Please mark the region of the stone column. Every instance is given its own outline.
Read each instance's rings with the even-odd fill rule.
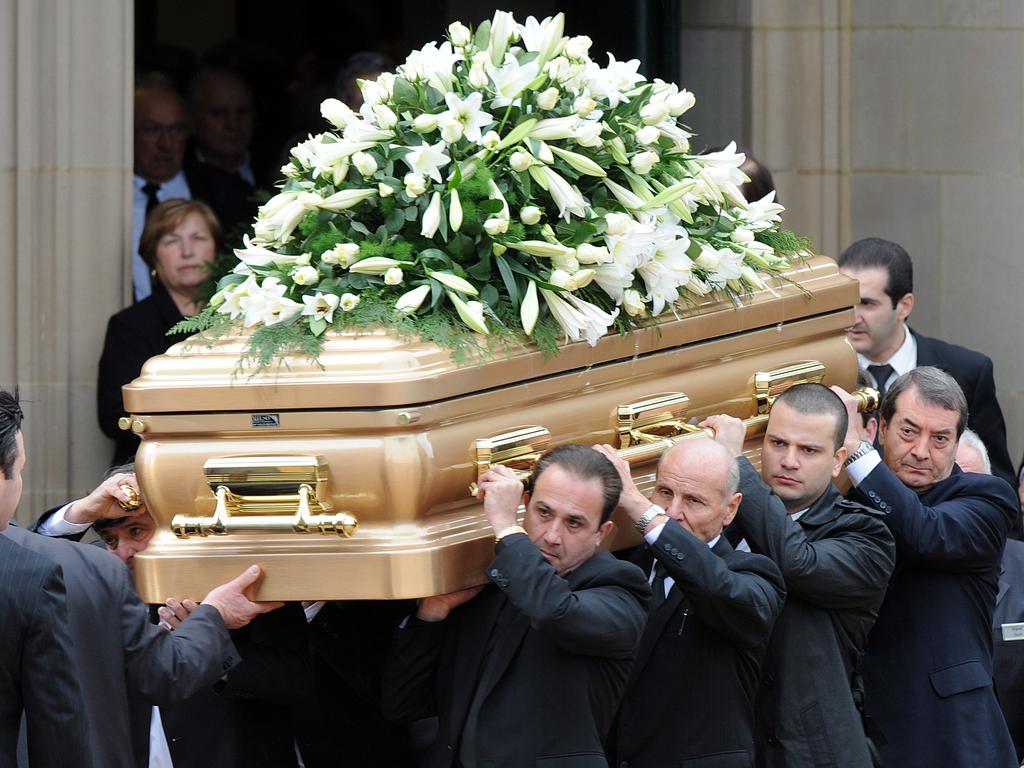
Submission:
[[[19,519],[29,521],[50,505],[92,487],[113,450],[96,425],[95,388],[97,365],[107,318],[128,301],[130,285],[127,248],[130,219],[132,148],[130,111],[133,50],[133,6],[130,0],[0,0],[0,45],[6,63],[0,71],[0,250],[5,256],[0,292],[4,333],[0,335],[0,386],[19,386],[26,417],[24,429],[28,460]]]

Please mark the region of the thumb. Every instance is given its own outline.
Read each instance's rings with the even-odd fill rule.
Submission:
[[[244,591],[245,589],[259,581],[263,574],[261,567],[258,565],[252,565],[236,578],[230,582],[231,586],[238,589],[240,591]]]

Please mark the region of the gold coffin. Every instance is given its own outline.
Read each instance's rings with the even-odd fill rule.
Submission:
[[[728,301],[705,302],[697,311],[631,335],[605,337],[594,347],[576,342],[549,359],[530,346],[479,364],[459,368],[446,350],[429,344],[401,342],[383,332],[334,336],[327,341],[319,363],[296,358],[286,367],[253,377],[235,372],[244,339],[225,339],[214,347],[180,344],[146,363],[140,377],[123,389],[129,426],[143,438],[137,457],[138,478],[159,530],[147,551],[135,557],[135,575],[143,598],[154,603],[172,595],[198,597],[257,562],[267,573],[257,595],[264,600],[406,598],[448,592],[481,582],[494,547],[491,531],[469,488],[491,461],[526,470],[543,448],[569,442],[612,443],[628,456],[641,487],[649,485],[665,439],[688,429],[687,421],[721,411],[745,418],[765,414],[774,391],[794,381],[811,379],[852,387],[857,358],[844,338],[859,291],[827,257],[813,258],[739,308]],[[623,525],[614,547],[632,541]],[[749,448],[755,449],[758,419],[753,418]]]

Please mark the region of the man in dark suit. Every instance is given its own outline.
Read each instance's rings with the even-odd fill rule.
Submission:
[[[869,632],[877,616],[896,559],[893,537],[874,510],[844,499],[832,482],[840,473],[847,455],[844,445],[849,419],[842,401],[823,384],[801,384],[788,389],[774,401],[764,437],[760,475],[741,453],[746,431],[743,421],[726,415],[710,417],[703,423],[716,431],[716,439],[738,456],[743,498],[734,526],[736,536],[744,539],[752,551],[769,556],[779,567],[786,582],[786,603],[772,633],[757,701],[757,765],[775,768],[796,768],[829,765],[839,768],[872,768],[870,749],[856,698],[861,698],[859,671]]]
[[[762,663],[771,629],[782,608],[785,592],[781,574],[768,557],[734,550],[721,531],[734,518],[741,498],[737,490],[739,474],[732,454],[720,444],[704,439],[679,444],[663,455],[650,501],[634,485],[628,465],[609,445],[599,448],[618,468],[624,487],[619,506],[643,535],[648,545],[633,555],[653,575],[654,606],[641,640],[635,666],[607,745],[610,764],[624,768],[657,768],[681,765],[714,768],[747,768],[754,763],[754,703]]]
[[[895,378],[918,366],[934,366],[947,372],[957,381],[967,399],[969,410],[969,426],[981,436],[991,456],[994,474],[1013,484],[1014,472],[1007,448],[1005,423],[996,396],[992,361],[986,355],[916,333],[905,324],[914,307],[912,262],[906,251],[898,244],[878,238],[867,238],[851,244],[838,259],[840,272],[860,282],[860,303],[855,307],[856,323],[848,332],[848,338],[858,354],[860,367],[869,371],[875,379],[882,394]],[[1019,523],[1011,529],[1018,536],[1021,532]]]
[[[383,709],[391,719],[410,721],[437,714],[440,732],[428,761],[431,766],[485,766],[513,768],[537,764],[552,767],[605,768],[603,742],[627,679],[641,633],[650,591],[640,570],[599,548],[613,526],[610,520],[622,486],[615,468],[599,453],[579,444],[555,448],[537,463],[530,492],[523,497],[523,486],[511,469],[497,465],[479,480],[485,515],[496,533],[496,557],[485,571],[491,584],[422,600],[415,614],[397,634],[384,678]],[[515,524],[521,499],[526,505],[523,529]]]
[[[956,446],[968,420],[965,394],[948,374],[930,366],[911,370],[890,385],[881,405],[881,439],[884,449],[884,464],[877,451],[851,428],[845,444],[851,458],[846,466],[856,499],[880,511],[897,544],[897,565],[868,643],[864,666],[867,714],[876,721],[886,741],[881,751],[885,767],[910,768],[941,765],[1017,768],[1013,746],[993,690],[991,626],[1006,533],[1018,509],[1012,489],[1001,478],[962,472],[955,464]],[[854,398],[837,389],[851,414],[857,412]]]
[[[33,768],[57,768],[93,765],[89,745],[89,735],[84,723],[85,708],[78,682],[78,670],[68,627],[65,587],[60,566],[47,558],[26,550],[0,535],[0,766],[15,766],[19,733],[23,713],[27,724],[27,751]],[[22,414],[16,395],[0,390],[0,532],[6,530],[20,499],[25,455],[21,429]]]

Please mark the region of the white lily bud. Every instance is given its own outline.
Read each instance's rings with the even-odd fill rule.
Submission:
[[[542,141],[539,144],[536,154],[537,158],[546,164],[550,164],[554,162],[554,156],[549,146],[546,142]]]
[[[580,269],[580,265],[578,261],[575,257],[575,251],[570,249],[571,255],[565,256],[556,256],[551,259],[554,268],[563,270],[570,273],[574,273]]]
[[[694,106],[695,102],[695,98],[693,94],[684,88],[666,99],[669,108],[669,112],[672,117],[678,117]]]
[[[659,131],[653,126],[647,125],[636,132],[635,137],[638,143],[645,145],[650,145],[656,142],[660,135]]]
[[[318,282],[319,276],[317,269],[311,266],[302,266],[291,272],[291,278],[295,284],[305,286],[312,285]]]
[[[730,234],[730,240],[735,243],[742,244],[751,243],[754,239],[754,234],[749,230],[742,227],[738,227]]]
[[[486,150],[495,151],[500,143],[501,139],[497,132],[493,130],[489,130],[481,138],[480,143]]]
[[[585,35],[570,38],[565,47],[565,54],[568,58],[576,60],[582,59],[587,56],[589,50],[592,44],[592,39]]]
[[[359,274],[380,275],[393,267],[400,266],[400,262],[394,259],[386,257],[370,257],[358,261],[351,265],[350,271]]]
[[[569,287],[572,279],[572,276],[564,270],[560,269],[554,269],[548,277],[547,282],[567,290],[572,290],[573,288]]]
[[[438,123],[438,116],[434,114],[424,113],[415,116],[417,117],[413,120],[412,131],[422,134],[429,133],[437,129]]]
[[[362,176],[368,177],[377,171],[378,165],[375,159],[368,153],[360,151],[352,155],[351,160],[353,164]]]
[[[460,121],[454,118],[447,118],[440,123],[441,136],[444,141],[449,144],[456,143],[462,138],[464,131],[464,126]]]
[[[510,243],[509,246],[516,250],[540,257],[547,258],[562,258],[567,259],[575,256],[575,250],[562,245],[558,243],[552,243],[536,240],[529,240],[516,243]]]
[[[507,251],[507,247],[499,243],[492,243],[492,253],[496,256],[503,255]]]
[[[427,296],[430,292],[430,284],[424,284],[406,293],[399,297],[395,304],[395,309],[405,314],[412,314],[420,307]]]
[[[348,159],[346,158],[334,166],[332,173],[332,180],[335,186],[339,187],[343,185],[350,166]]]
[[[636,224],[635,220],[627,214],[615,212],[605,214],[605,219],[607,223],[606,230],[606,234],[613,236],[620,236],[625,234],[631,230]]]
[[[558,88],[550,87],[538,95],[536,101],[539,108],[543,110],[552,110],[556,105],[560,96]]]
[[[327,210],[336,211],[346,210],[377,194],[377,189],[347,189],[336,193],[318,202],[310,201],[311,204]]]
[[[429,271],[427,271],[428,276],[436,280],[451,289],[470,295],[478,295],[478,290],[468,281],[460,277],[449,272]]]
[[[440,192],[435,191],[432,196],[429,204],[423,216],[421,227],[421,236],[428,238],[432,238],[437,231],[440,224],[441,212],[441,196]]]
[[[669,115],[669,106],[663,101],[650,101],[640,109],[640,116],[644,123],[648,125],[655,125],[665,121]]]
[[[422,194],[426,191],[426,181],[422,175],[415,173],[407,173],[403,179],[405,187],[406,194],[414,198]]]
[[[640,293],[634,289],[626,289],[623,294],[622,304],[627,314],[632,317],[640,317],[646,314],[646,306]]]
[[[470,31],[466,26],[459,21],[456,21],[449,25],[448,30],[448,35],[454,47],[459,48],[466,47],[470,42],[472,38]]]
[[[595,264],[610,263],[612,258],[607,248],[603,246],[596,246],[588,243],[584,243],[577,246],[576,253],[578,261],[582,264]]]
[[[529,167],[535,163],[533,156],[522,150],[517,150],[509,157],[509,164],[512,169],[517,172],[525,172]]]
[[[489,218],[484,223],[484,228],[488,235],[493,237],[507,232],[509,223],[505,218]]]
[[[536,283],[531,280],[528,285],[526,293],[520,307],[520,317],[523,328],[527,336],[531,335],[536,323],[539,312]]]
[[[585,287],[591,283],[596,275],[596,270],[587,268],[589,269],[579,269],[572,274],[571,284],[573,285],[572,290],[576,290]]]
[[[346,292],[341,297],[339,305],[342,310],[346,312],[352,311],[360,302],[360,296]]]
[[[397,115],[387,106],[383,104],[376,104],[372,107],[372,111],[377,123],[382,129],[389,130],[394,128],[398,121]]]
[[[326,264],[339,266],[343,268],[347,268],[356,261],[359,253],[359,248],[358,244],[352,243],[341,243],[333,248],[324,252],[321,256],[321,261]]]
[[[631,160],[631,166],[636,173],[642,175],[648,174],[654,165],[658,162],[660,158],[658,154],[652,151],[645,151],[634,156]]]
[[[380,197],[384,198],[389,197],[394,194],[394,189],[387,184],[383,183],[378,183],[378,193]]]
[[[488,86],[489,80],[485,66],[475,63],[470,68],[468,79],[470,84],[477,89],[482,89]]]
[[[463,212],[459,195],[457,190],[453,189],[450,195],[448,211],[449,215],[449,226],[453,232],[458,232],[461,227],[463,220]]]
[[[455,294],[447,291],[448,298],[451,300],[463,322],[472,329],[480,333],[485,334],[489,333],[484,316],[483,305],[481,302],[473,300],[469,301],[464,301]]]
[[[597,102],[592,98],[588,96],[580,96],[574,101],[573,108],[576,114],[581,118],[586,118],[597,106]]]
[[[532,225],[536,224],[540,221],[542,213],[540,209],[536,206],[526,206],[520,210],[520,218],[523,224],[528,225]]]
[[[321,115],[338,129],[343,130],[351,120],[355,119],[355,115],[349,107],[339,100],[335,98],[330,98],[323,101],[320,108]]]
[[[694,262],[701,268],[709,272],[715,272],[718,268],[721,261],[721,257],[717,250],[707,245],[702,245],[700,254]]]
[[[573,136],[573,140],[581,146],[590,147],[598,147],[602,145],[601,134],[604,126],[598,121],[587,121],[580,126]]]
[[[384,281],[386,285],[396,285],[401,284],[404,278],[404,274],[402,269],[398,267],[393,267],[384,272]]]

